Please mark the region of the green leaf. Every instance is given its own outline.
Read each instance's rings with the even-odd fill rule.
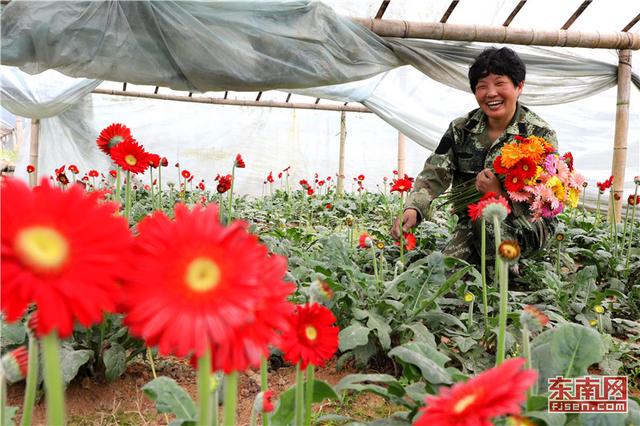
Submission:
[[[530,411],[525,413],[526,417],[530,417],[544,421],[548,426],[563,425],[565,424],[566,416],[564,413],[551,413],[547,411]]]
[[[579,414],[580,424],[584,426],[617,426],[624,425],[627,414],[625,413],[583,413],[585,412]]]
[[[339,332],[339,347],[340,351],[344,352],[352,349],[358,346],[365,345],[368,341],[368,337],[370,329],[359,324],[355,323],[345,328]]]
[[[171,413],[175,414],[177,420],[196,420],[196,407],[194,402],[186,391],[172,379],[167,377],[161,376],[145,384],[142,389],[146,395],[156,403],[157,411],[161,413]]]
[[[25,342],[26,338],[26,330],[24,325],[20,321],[8,324],[3,320],[1,324],[1,329],[0,340],[2,348],[9,346],[19,345]]]
[[[367,322],[367,326],[371,329],[375,330],[378,337],[381,345],[383,349],[388,350],[391,344],[390,334],[391,332],[391,328],[385,319],[379,315],[373,312],[369,312],[369,318]]]
[[[635,425],[634,426],[640,425],[640,404],[633,399],[629,397],[628,404],[628,415],[624,425],[629,426]]]
[[[126,353],[124,348],[119,343],[111,343],[111,346],[103,353],[103,360],[105,367],[105,375],[108,380],[113,380],[121,376],[126,371]]]
[[[281,394],[279,398],[279,404],[277,409],[270,418],[270,424],[274,426],[289,426],[293,419],[295,414],[295,385],[294,385]],[[318,403],[328,399],[339,400],[339,397],[331,386],[325,382],[317,380],[314,380],[313,393],[313,402]]]
[[[18,407],[10,406],[6,406],[5,408],[3,417],[2,421],[2,425],[12,426],[15,425],[14,418],[18,410]]]
[[[425,325],[420,322],[416,322],[408,325],[404,325],[400,328],[407,328],[411,330],[414,334],[414,340],[416,341],[425,343],[434,347],[436,346],[435,337],[427,328]]]
[[[334,388],[335,392],[339,394],[346,390],[359,390],[358,386],[361,386],[365,382],[370,382],[387,384],[392,383],[398,383],[396,379],[393,376],[385,374],[350,374],[341,379]]]
[[[451,375],[447,372],[443,366],[449,358],[424,344],[414,342],[393,348],[388,354],[389,357],[394,356],[404,363],[413,365],[419,368],[423,376],[429,383],[436,384],[444,383],[445,384],[451,384],[452,380]]]
[[[589,366],[602,360],[605,352],[604,344],[600,336],[595,330],[573,323],[567,323],[542,333],[532,341],[532,351],[533,367],[539,371],[539,390],[542,394],[547,391],[548,379],[556,376],[573,377],[586,375]]]
[[[92,358],[95,353],[91,350],[75,350],[67,343],[63,343],[60,349],[60,359],[63,379],[66,386],[74,379],[78,372],[80,367],[87,363]]]
[[[426,300],[422,301],[414,313],[415,314],[423,310],[432,303],[439,297],[448,292],[454,284],[464,276],[471,268],[471,266],[466,266],[455,272],[448,277],[432,297]]]

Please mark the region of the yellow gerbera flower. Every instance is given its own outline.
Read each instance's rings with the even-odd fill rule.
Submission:
[[[565,197],[565,189],[560,179],[555,176],[554,176],[548,180],[546,184],[547,187],[551,188],[554,193],[554,194],[559,201],[563,201]]]
[[[572,188],[569,190],[568,197],[568,203],[570,207],[575,208],[578,206],[579,200],[580,191],[578,189]]]

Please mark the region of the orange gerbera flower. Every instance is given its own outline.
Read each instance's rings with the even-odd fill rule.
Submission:
[[[226,228],[220,224],[217,205],[197,206],[190,212],[183,203],[175,206],[175,220],[171,220],[162,212],[157,212],[140,222],[136,248],[138,253],[134,269],[125,285],[126,295],[124,302],[127,312],[125,320],[132,334],[142,337],[150,346],[157,345],[161,353],[182,356],[192,353],[196,357],[200,357],[210,348],[212,355],[212,366],[215,370],[236,371],[259,365],[260,357],[268,354],[268,344],[277,340],[276,329],[285,328],[292,306],[285,300],[294,290],[293,284],[284,282],[283,277],[287,270],[286,259],[280,256],[269,256],[266,247],[258,242],[257,237],[248,233],[246,223],[236,221]]]
[[[119,280],[125,275],[124,262],[128,255],[132,241],[125,219],[114,215],[118,207],[113,203],[98,202],[100,195],[96,193],[87,194],[76,184],[65,191],[51,187],[46,179],[32,191],[22,182],[9,178],[2,181],[1,232],[2,250],[1,269],[2,285],[0,289],[2,310],[10,322],[19,319],[31,303],[36,305],[39,318],[37,332],[38,336],[47,335],[56,329],[60,337],[65,338],[72,333],[74,319],[87,326],[101,321],[103,311],[114,311],[120,292]]]
[[[425,400],[427,407],[422,409],[424,414],[413,424],[417,426],[437,425],[442,426],[467,426],[471,425],[488,426],[492,424],[490,419],[508,414],[517,415],[521,413],[521,404],[525,401],[527,389],[535,382],[537,375],[536,370],[521,370],[525,363],[524,358],[512,358],[504,362],[499,366],[486,371],[464,383],[458,383],[450,388],[441,388],[439,396],[428,396]]]
[[[505,169],[510,169],[520,160],[526,156],[521,147],[523,145],[515,142],[504,145],[501,150],[501,164]]]
[[[131,139],[131,132],[129,128],[122,124],[118,123],[114,123],[102,130],[96,142],[100,150],[109,155],[112,148],[127,139]]]
[[[321,305],[314,303],[298,306],[295,312],[289,316],[290,327],[283,333],[280,347],[286,360],[294,364],[301,363],[301,368],[305,369],[307,365],[322,366],[334,355],[338,347],[338,338],[339,328],[335,325],[336,319],[329,309]]]
[[[145,151],[143,147],[134,140],[130,138],[128,138],[111,149],[110,154],[112,161],[124,170],[133,173],[144,173],[146,169],[150,166],[152,159],[151,154]]]

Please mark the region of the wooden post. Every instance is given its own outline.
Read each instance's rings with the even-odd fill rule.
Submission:
[[[341,197],[344,193],[344,182],[345,178],[344,171],[345,146],[346,138],[346,112],[341,110],[340,121],[340,137],[339,160],[339,165],[337,185],[337,195]]]
[[[398,142],[397,163],[398,179],[403,178],[406,172],[405,166],[406,152],[406,139],[405,135],[398,131]]]
[[[32,187],[36,185],[38,180],[39,168],[38,162],[39,140],[39,119],[32,119],[31,132],[30,153],[30,157],[29,163],[35,167],[35,171],[29,175],[29,182]]]
[[[631,50],[625,49],[619,51],[619,58],[617,88],[617,103],[615,123],[614,147],[612,165],[612,174],[614,177],[612,193],[618,196],[618,200],[612,200],[615,204],[616,223],[620,222],[621,218],[621,211],[623,200],[623,188],[624,184],[627,152],[629,109],[630,90],[631,80]]]

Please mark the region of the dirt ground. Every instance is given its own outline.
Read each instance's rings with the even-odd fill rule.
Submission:
[[[66,402],[67,424],[80,426],[99,425],[167,425],[166,416],[157,413],[154,403],[140,389],[153,378],[149,364],[132,363],[123,376],[112,382],[99,382],[87,377],[75,380],[70,384],[66,392]],[[259,371],[251,371],[240,375],[238,398],[238,426],[250,425],[250,416],[255,396],[260,390],[260,380]],[[197,389],[195,372],[186,362],[175,359],[161,359],[156,363],[157,374],[174,378],[197,401]],[[388,416],[391,409],[382,398],[369,394],[348,400],[348,415],[364,420]],[[269,384],[276,396],[290,387],[295,381],[295,366],[286,366],[269,373]],[[331,361],[326,367],[316,369],[316,379],[325,381],[332,385],[337,384],[341,378],[355,371],[336,371],[335,364]],[[24,382],[9,386],[7,394],[8,405],[22,407],[24,390]],[[46,425],[45,398],[41,398],[34,410],[33,425]],[[340,412],[344,409],[337,403],[328,401],[314,406],[314,412],[321,414]],[[20,410],[15,420],[20,421]]]

